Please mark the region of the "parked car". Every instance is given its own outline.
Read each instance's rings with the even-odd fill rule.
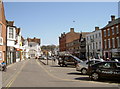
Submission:
[[[92,65],[99,62],[102,62],[104,60],[94,59],[93,61],[93,59],[89,61],[88,60],[86,61],[80,62],[82,63],[77,63],[76,67],[76,71],[79,71],[83,74],[87,74],[88,70],[88,64]]]
[[[114,57],[110,59],[112,60],[110,61],[115,61],[120,62],[120,58],[116,57]]]
[[[91,79],[94,80],[99,80],[101,78],[109,78],[116,79],[120,79],[120,62],[112,61],[105,61],[103,62],[102,62],[95,64],[90,67],[89,68],[89,74]]]
[[[83,61],[76,57],[72,55],[65,55],[63,56],[59,56],[58,63],[60,66],[65,66],[72,65],[76,66],[77,63],[82,62],[83,62]]]

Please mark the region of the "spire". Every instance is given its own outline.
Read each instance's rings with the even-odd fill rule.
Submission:
[[[0,0],[0,22],[1,20],[3,24],[6,24],[6,21],[4,9],[4,5],[2,1]]]

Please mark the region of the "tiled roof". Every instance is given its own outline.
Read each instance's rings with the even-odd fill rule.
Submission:
[[[104,28],[101,29],[104,29],[110,27],[116,24],[119,24],[120,22],[120,18],[119,18],[117,19],[116,19],[107,24]]]
[[[34,37],[33,39],[29,38],[27,38],[27,41],[30,42],[35,42],[40,44],[40,39]]]
[[[20,28],[16,28],[16,34],[19,34],[20,32]]]

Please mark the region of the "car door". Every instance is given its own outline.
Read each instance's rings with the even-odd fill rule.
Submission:
[[[111,76],[113,73],[113,63],[111,62],[102,62],[104,63],[100,63],[102,64],[98,66],[99,74],[103,77],[111,77]]]
[[[113,77],[116,78],[120,78],[120,63],[118,62],[114,62],[114,67],[113,72],[114,70],[113,75]]]

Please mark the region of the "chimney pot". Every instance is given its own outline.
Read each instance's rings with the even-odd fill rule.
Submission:
[[[74,32],[74,28],[70,28],[70,32]]]
[[[99,27],[95,27],[95,31],[99,30]]]
[[[113,15],[111,15],[111,21],[115,20],[115,16]]]

